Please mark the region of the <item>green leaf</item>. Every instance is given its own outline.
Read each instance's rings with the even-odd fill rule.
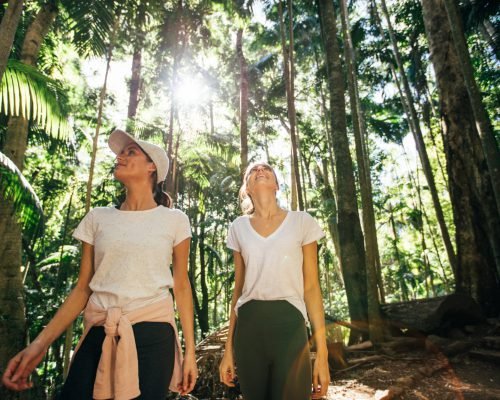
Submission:
[[[43,219],[43,211],[38,197],[31,185],[14,163],[4,154],[0,151],[0,190],[3,200],[8,200],[13,206],[17,217],[23,228],[29,232],[33,232],[42,227]]]
[[[35,68],[14,60],[9,60],[8,65],[0,85],[0,112],[8,116],[24,117],[36,124],[51,137],[60,140],[68,140],[73,131],[68,121],[67,97],[60,83],[45,76]]]

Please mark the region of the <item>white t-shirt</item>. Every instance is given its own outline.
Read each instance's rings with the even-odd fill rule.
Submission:
[[[304,298],[303,259],[302,246],[318,240],[326,236],[318,224],[307,212],[299,211],[288,211],[286,216],[282,223],[270,236],[264,237],[258,234],[252,226],[249,216],[240,216],[230,225],[227,241],[227,247],[241,253],[245,266],[245,275],[242,293],[235,307],[236,313],[240,306],[251,300],[285,300],[289,302],[299,310],[307,322],[308,318]]]
[[[94,246],[94,274],[90,284],[92,301],[103,308],[120,307],[125,313],[163,299],[170,295],[169,288],[174,286],[170,268],[173,247],[191,236],[190,224],[186,215],[180,210],[159,206],[152,209],[141,211],[122,211],[113,207],[99,207],[91,210],[82,220],[72,236]]]

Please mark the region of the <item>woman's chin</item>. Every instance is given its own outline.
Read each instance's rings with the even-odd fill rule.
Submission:
[[[115,180],[120,181],[118,182],[124,183],[124,180],[126,180],[126,178],[120,169],[118,168],[119,169],[115,169],[113,173]]]

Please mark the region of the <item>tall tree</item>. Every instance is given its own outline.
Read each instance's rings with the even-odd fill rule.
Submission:
[[[337,180],[338,231],[341,269],[343,273],[350,315],[354,323],[366,327],[368,323],[367,304],[367,288],[366,259],[363,235],[359,218],[352,160],[349,149],[346,122],[343,73],[341,65],[339,43],[338,44],[335,9],[331,0],[318,0],[322,33],[325,50],[325,57],[328,74],[328,84],[330,95],[330,102],[331,128],[333,139],[333,147]],[[349,341],[353,342],[362,338],[362,333],[353,330]]]
[[[239,111],[240,133],[240,142],[241,176],[243,177],[246,168],[248,164],[248,66],[244,55],[242,46],[243,36],[243,28],[240,27],[237,32],[236,51],[239,67],[239,78],[240,94]]]
[[[22,14],[24,0],[9,0],[8,3],[7,8],[0,24],[0,83],[7,67],[7,63],[14,39],[14,38],[19,21]]]
[[[180,65],[187,44],[186,29],[186,22],[184,19],[184,0],[177,0],[174,12],[175,15],[166,14],[164,23],[166,32],[171,33],[174,37],[172,45],[172,59],[173,57],[170,85],[171,100],[170,104],[168,130],[165,135],[164,141],[167,152],[167,156],[173,165],[172,158],[174,150],[173,144],[174,128],[174,118],[177,111],[177,106],[175,96],[173,95],[175,86],[177,82]],[[166,190],[176,198],[174,182],[173,177],[174,173],[173,168],[169,168],[166,183]]]
[[[289,125],[289,130],[291,141],[291,145],[293,176],[292,184],[295,188],[297,196],[299,210],[304,210],[304,203],[301,179],[300,179],[298,143],[296,128],[295,94],[294,85],[294,77],[295,73],[294,56],[293,23],[293,7],[292,0],[288,0],[289,36],[289,42],[288,47],[286,41],[286,29],[283,12],[282,0],[278,0],[278,6],[280,23],[281,41],[283,60],[283,71],[286,91],[287,103],[287,110]]]
[[[382,289],[382,282],[378,282],[377,276],[380,276],[377,271],[380,267],[375,216],[372,197],[373,197],[370,173],[370,160],[366,150],[364,126],[363,115],[361,108],[358,91],[356,65],[350,30],[348,11],[346,0],[340,0],[340,5],[344,47],[345,62],[347,69],[347,79],[353,128],[355,140],[356,155],[363,213],[362,214],[366,253],[367,287],[370,339],[375,343],[383,341],[383,334],[380,311],[379,285]]]
[[[500,153],[498,145],[494,135],[492,125],[485,108],[474,75],[462,22],[460,16],[457,2],[452,0],[445,0],[445,5],[456,51],[462,71],[465,85],[474,115],[476,125],[481,141],[491,177],[492,185],[499,215],[500,213]]]
[[[8,328],[2,325],[1,338],[9,342],[9,346],[0,346],[0,364],[5,365],[11,356],[22,347],[25,336],[25,324],[23,286],[21,267],[22,263],[22,235],[21,228],[17,223],[13,209],[14,205],[0,196],[0,235],[2,239],[0,246],[0,280],[6,289],[2,291],[0,309],[8,310],[11,317]],[[20,61],[25,64],[32,66],[36,63],[41,45],[55,18],[58,9],[52,4],[44,4],[30,24],[26,33],[21,50]],[[3,151],[22,172],[27,144],[29,120],[24,117],[20,116],[9,118]],[[11,397],[12,393],[0,393],[1,397],[7,399]]]
[[[500,310],[500,269],[498,263],[498,256],[500,244],[500,219],[496,205],[490,175],[465,84],[461,65],[457,54],[445,8],[444,0],[422,0],[422,4],[425,27],[429,45],[431,58],[439,91],[441,119],[444,136],[444,143],[449,179],[450,194],[456,228],[457,260],[456,285],[457,291],[467,293],[477,300],[486,312],[493,315]]]
[[[127,116],[129,124],[135,119],[139,102],[141,81],[142,65],[142,55],[145,39],[146,5],[147,7],[146,1],[142,0],[137,4],[137,8],[132,8],[133,15],[132,17],[133,25],[135,32],[132,38],[133,48],[132,64],[130,84],[128,109]]]
[[[428,184],[440,229],[445,246],[452,269],[455,271],[456,257],[451,241],[448,229],[446,224],[433,173],[426,148],[422,131],[420,127],[420,122],[415,107],[415,103],[404,67],[397,40],[396,39],[388,9],[385,0],[380,0],[382,11],[386,20],[390,41],[402,84],[403,94],[402,100],[409,114],[408,118],[424,173]]]

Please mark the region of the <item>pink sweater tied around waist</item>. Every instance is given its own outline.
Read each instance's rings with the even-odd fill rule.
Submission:
[[[180,391],[176,386],[182,382],[182,352],[176,328],[172,296],[139,309],[124,313],[118,307],[103,309],[91,301],[89,301],[84,311],[84,332],[75,350],[75,355],[92,326],[104,326],[106,335],[102,347],[102,352],[95,379],[93,394],[94,399],[102,400],[106,399],[127,400],[140,396],[138,369],[138,358],[132,325],[139,322],[166,322],[171,324],[174,330],[176,339],[174,369],[169,386],[170,391]]]

